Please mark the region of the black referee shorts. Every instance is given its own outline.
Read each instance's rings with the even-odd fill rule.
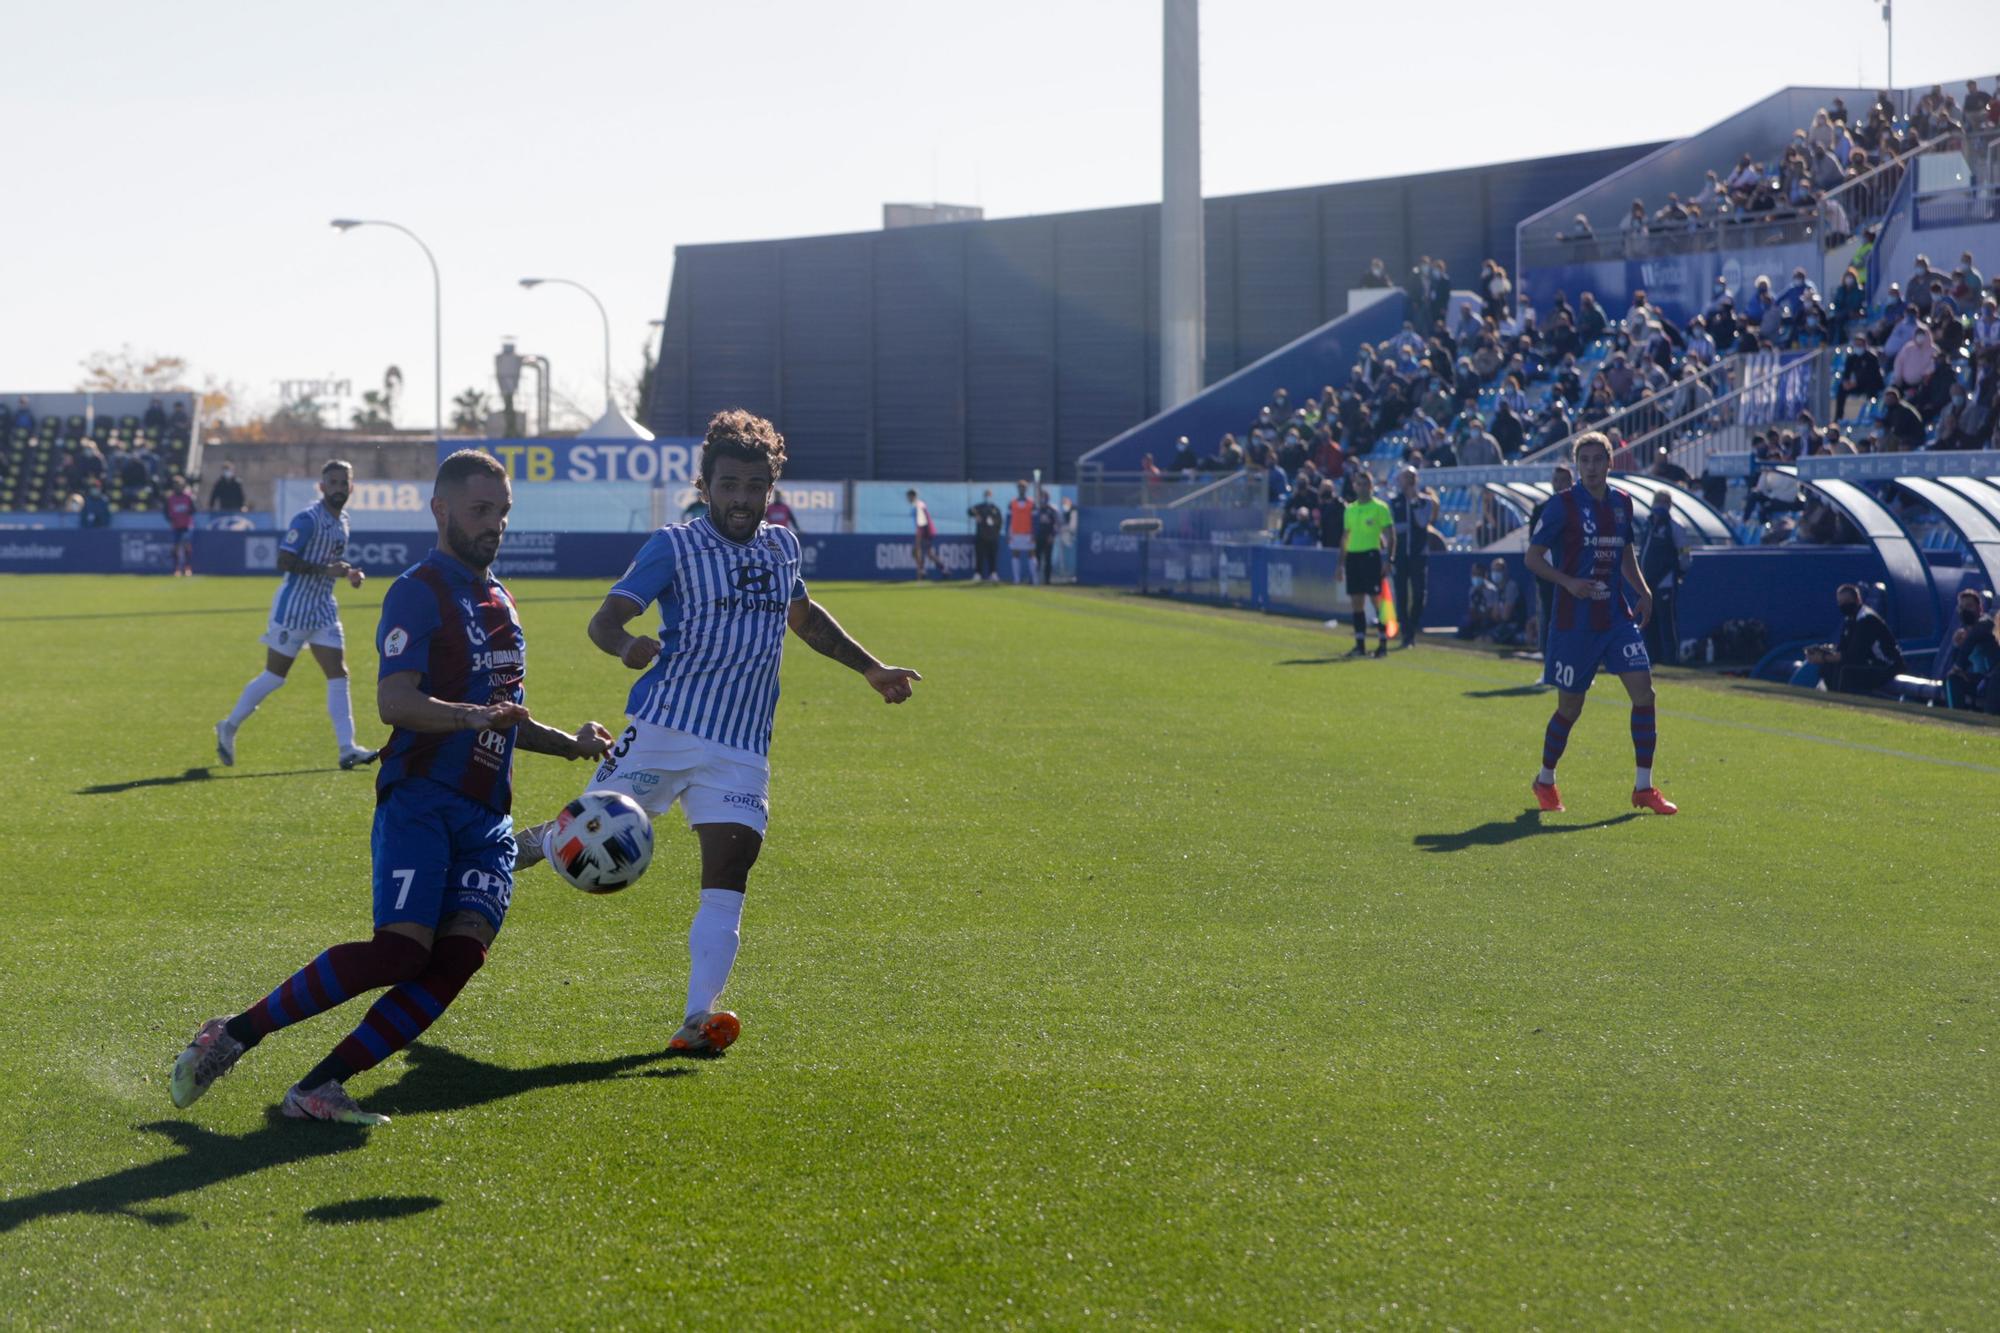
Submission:
[[[1344,558],[1345,585],[1349,594],[1364,593],[1370,595],[1378,595],[1383,579],[1381,552],[1377,551],[1349,551]]]

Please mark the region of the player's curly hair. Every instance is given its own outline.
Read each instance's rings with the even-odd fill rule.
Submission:
[[[717,412],[710,420],[704,438],[699,474],[705,487],[711,481],[716,461],[725,456],[768,465],[773,482],[779,478],[787,458],[784,438],[769,421],[744,409],[736,408]]]

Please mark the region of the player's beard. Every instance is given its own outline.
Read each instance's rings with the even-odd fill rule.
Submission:
[[[471,568],[482,570],[488,568],[496,557],[501,543],[501,534],[492,533],[476,537],[448,516],[446,526],[445,543],[451,554]]]
[[[719,512],[717,516],[720,520],[718,526],[724,535],[734,541],[745,542],[754,536],[767,508],[766,504],[751,506],[738,504]]]

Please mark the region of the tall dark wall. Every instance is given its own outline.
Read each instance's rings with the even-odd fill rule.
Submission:
[[[1035,467],[1067,480],[1077,457],[1158,410],[1158,211],[1153,205],[1044,216],[765,242],[678,247],[648,425],[659,435],[697,435],[713,410],[739,405],[772,417],[787,437],[793,475],[817,479],[1006,480]],[[1464,285],[1488,256],[1512,267],[1515,223],[1657,148],[1641,145],[1449,172],[1207,200],[1205,381],[1212,382],[1346,311],[1346,293],[1374,257],[1400,278],[1421,254],[1441,255]]]

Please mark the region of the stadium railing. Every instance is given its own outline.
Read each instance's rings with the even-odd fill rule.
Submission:
[[[1677,402],[1691,391],[1686,381],[1676,381],[1665,388],[1644,397],[1606,418],[1579,426],[1570,435],[1522,455],[1516,462],[1530,465],[1554,462],[1567,457],[1578,436],[1593,432],[1604,433],[1614,441],[1648,433],[1683,413]],[[1754,354],[1739,353],[1718,361],[1701,372],[1700,379],[1717,398],[1726,394],[1737,384]]]

